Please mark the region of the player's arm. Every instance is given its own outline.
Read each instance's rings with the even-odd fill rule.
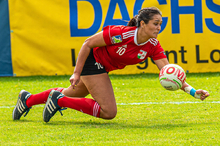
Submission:
[[[165,65],[166,65],[170,63],[168,62],[167,58],[163,58],[163,59],[154,60],[154,61],[160,71]]]
[[[210,95],[207,91],[201,89],[197,90],[195,89],[187,83],[185,82],[184,82],[182,87],[181,89],[185,92],[189,94],[198,99],[204,100],[206,98]],[[165,65],[169,64],[168,60],[166,59],[168,58],[162,58],[164,59],[154,60],[154,61],[160,71]]]
[[[197,90],[195,89],[187,83],[185,82],[184,81],[182,88],[181,89],[187,93],[198,99],[204,100],[205,99],[210,95],[207,91],[201,89]]]
[[[103,37],[103,33],[102,31],[92,36],[85,40],[85,41],[82,46],[78,55],[77,62],[74,70],[74,74],[70,77],[71,86],[72,84],[73,88],[78,84],[80,77],[80,75],[81,73],[86,60],[92,48],[99,47],[107,45],[106,44]]]

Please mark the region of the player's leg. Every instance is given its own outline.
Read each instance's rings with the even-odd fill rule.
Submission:
[[[111,119],[115,117],[117,112],[117,108],[113,90],[111,83],[111,82],[107,73],[102,73],[104,74],[93,75],[81,76],[81,79],[87,88],[89,92],[94,99],[82,98],[74,98],[64,97],[58,100],[58,105],[61,107],[66,107],[78,110],[93,116],[97,114],[93,114],[95,113],[101,113],[96,116],[98,117],[106,119]]]
[[[65,93],[67,93],[67,96],[72,95],[70,96],[85,97],[87,94],[88,96],[88,91],[85,86],[83,82],[81,80],[75,90],[71,89],[71,86],[65,89],[66,88],[52,88],[37,94],[32,94],[26,91],[22,90],[19,94],[16,106],[15,107],[12,114],[13,120],[19,120],[22,115],[26,112],[25,116],[29,111],[31,107],[35,105],[42,104],[46,103],[49,93],[53,90]]]
[[[111,119],[115,117],[117,112],[117,108],[111,82],[107,73],[103,73],[103,74],[94,75],[82,76],[81,79],[87,88],[89,92],[95,100],[88,98],[73,98],[67,97],[60,93],[55,91],[52,91],[48,99],[43,112],[43,118],[45,122],[49,122],[49,121],[56,112],[62,108],[60,107],[66,107],[74,109],[93,116],[98,117],[105,119]]]
[[[100,118],[107,119],[112,119],[116,116],[117,112],[117,109],[116,102],[112,85],[109,77],[107,73],[102,73],[104,74],[89,76],[82,76],[82,79],[87,88],[89,92],[97,103],[99,104],[101,108],[100,111]]]
[[[32,95],[27,99],[27,103],[26,101],[28,107],[32,107],[34,105],[42,104],[46,103],[49,93],[53,90],[55,90],[63,93],[64,95],[74,97],[86,97],[84,96],[88,95],[88,91],[83,82],[81,80],[78,85],[75,89],[75,90],[70,86],[67,88],[52,88],[50,89],[37,94]]]
[[[64,88],[61,93],[65,95],[65,96],[72,97],[84,97],[88,95],[89,93],[86,87],[82,81],[80,79],[80,81],[75,88],[74,90],[73,87],[70,85],[68,88]]]

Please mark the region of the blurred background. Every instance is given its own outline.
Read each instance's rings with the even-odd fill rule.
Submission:
[[[162,10],[163,20],[162,28],[158,37],[159,42],[165,51],[170,63],[174,63],[180,65],[188,73],[213,72],[220,72],[220,1],[218,0],[123,0],[69,0],[65,1],[57,0],[50,1],[40,0],[35,1],[29,0],[0,0],[0,76],[24,76],[47,75],[71,75],[73,72],[77,56],[82,45],[86,38],[102,30],[104,26],[111,25],[127,25],[127,22],[136,15],[141,8],[154,6]],[[159,73],[159,71],[149,57],[148,59],[141,63],[136,65],[128,66],[124,69],[111,72],[111,74],[126,74],[149,73]]]

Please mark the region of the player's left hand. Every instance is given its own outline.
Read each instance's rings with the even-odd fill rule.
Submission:
[[[206,99],[210,94],[205,90],[200,89],[198,90],[197,90],[195,94],[195,98],[201,99],[202,101]]]

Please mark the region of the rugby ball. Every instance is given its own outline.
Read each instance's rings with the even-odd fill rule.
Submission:
[[[172,91],[173,91],[177,90],[181,88],[186,79],[186,75],[185,72],[179,65],[175,64],[169,64],[167,65],[166,65],[160,70],[159,77],[160,84],[166,89]]]

